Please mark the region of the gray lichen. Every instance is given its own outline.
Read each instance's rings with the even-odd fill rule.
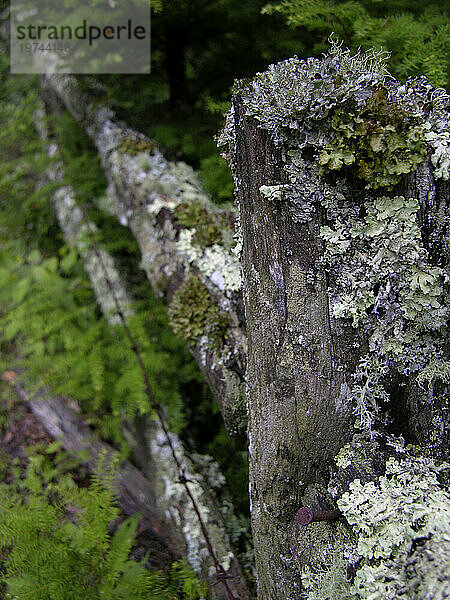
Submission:
[[[275,144],[286,149],[291,148],[296,150],[313,149],[321,165],[335,170],[349,164],[359,168],[360,176],[367,179],[371,187],[389,186],[397,180],[393,176],[409,172],[426,158],[426,142],[432,151],[432,161],[435,168],[435,176],[447,179],[450,159],[448,121],[445,110],[449,99],[443,90],[434,90],[424,77],[410,79],[403,85],[393,79],[387,71],[386,56],[374,50],[353,55],[332,41],[330,52],[322,59],[309,58],[304,61],[296,57],[270,66],[265,72],[257,74],[250,82],[237,83],[236,89],[243,104],[246,115],[255,118],[261,127],[267,130]],[[219,140],[220,145],[230,147],[230,156],[235,143],[234,114],[234,108],[228,113],[225,127]],[[360,140],[360,145],[348,146],[353,137]],[[363,151],[363,145],[367,142],[371,148]]]
[[[363,426],[370,427],[381,402],[388,399],[382,383],[383,376],[388,370],[388,365],[404,375],[419,374],[437,360],[444,360],[446,350],[445,327],[449,314],[446,291],[450,279],[445,270],[431,264],[423,244],[417,218],[419,203],[414,199],[380,197],[366,204],[366,217],[345,224],[337,219],[334,228],[322,227],[321,234],[326,244],[325,260],[336,273],[337,286],[331,298],[332,311],[335,317],[351,319],[354,326],[365,327],[369,341],[369,354],[362,359],[355,377],[353,393],[357,412]]]
[[[160,501],[162,509],[168,510],[170,516],[181,528],[187,549],[187,558],[191,566],[200,574],[207,577],[212,577],[215,571],[211,561],[197,515],[184,487],[178,483],[179,476],[165,435],[158,423],[154,422],[148,433],[150,437],[149,441],[158,477],[165,487],[161,487]],[[190,480],[189,488],[199,509],[203,520],[211,537],[218,560],[226,571],[229,569],[234,556],[223,528],[219,525],[218,516],[214,511],[210,500],[205,492],[205,486],[202,476],[195,472],[193,465],[186,455],[177,436],[170,434],[172,444],[181,462],[186,478]],[[216,481],[221,478],[216,472],[215,477]]]

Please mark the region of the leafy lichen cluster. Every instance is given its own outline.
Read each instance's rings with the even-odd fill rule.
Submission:
[[[361,360],[353,388],[355,404],[363,425],[370,426],[380,400],[388,399],[381,381],[389,366],[406,375],[425,373],[424,378],[430,380],[431,373],[429,365],[437,360],[445,361],[445,338],[443,334],[449,314],[446,292],[449,279],[444,269],[431,264],[423,244],[417,218],[419,203],[414,199],[380,197],[366,204],[367,215],[362,219],[355,219],[350,223],[335,222],[334,229],[328,226],[322,227],[321,234],[326,243],[325,259],[336,272],[337,287],[331,301],[334,317],[351,319],[354,326],[362,326],[368,334],[369,354]]]
[[[450,526],[448,516],[450,509],[450,496],[443,488],[440,478],[441,472],[450,468],[448,464],[437,465],[430,459],[418,456],[413,456],[402,448],[403,457],[387,459],[385,474],[376,481],[362,482],[358,479],[350,483],[350,490],[342,495],[337,504],[358,537],[352,549],[348,544],[335,546],[322,568],[305,569],[301,577],[309,600],[319,600],[339,598],[350,600],[394,600],[399,598],[436,600],[446,598],[450,588],[450,577],[447,569],[450,558]],[[338,465],[347,469],[356,454],[347,447],[337,458]]]
[[[236,254],[236,239],[233,233],[232,221],[234,217],[229,211],[212,211],[205,202],[196,201],[192,202],[181,202],[174,208],[174,214],[177,224],[183,227],[178,237],[177,248],[180,253],[189,263],[193,265],[215,285],[221,290],[229,293],[239,290],[241,286],[241,276],[239,260]]]
[[[417,117],[410,117],[407,112],[394,103],[388,101],[386,88],[380,87],[375,90],[362,109],[350,101],[343,106],[334,110],[330,122],[336,139],[321,151],[318,160],[323,172],[330,170],[338,170],[345,166],[356,165],[357,176],[365,181],[367,189],[383,187],[390,189],[401,180],[402,175],[413,170],[424,161],[427,155],[426,131],[423,122]]]
[[[155,146],[153,142],[144,138],[140,139],[136,139],[130,136],[123,138],[119,146],[119,152],[126,153],[135,156],[142,152],[146,152],[152,154],[155,149]]]
[[[432,153],[435,177],[449,179],[450,141],[445,107],[448,97],[443,90],[434,90],[425,77],[411,78],[403,85],[393,79],[387,71],[385,54],[373,50],[353,56],[333,42],[329,54],[322,59],[309,58],[304,60],[295,57],[271,66],[249,82],[238,83],[237,88],[247,116],[253,117],[268,131],[275,144],[300,151],[308,150],[314,153],[316,162],[324,169],[339,169],[345,165],[352,166],[357,176],[365,180],[368,187],[389,189],[398,182],[402,175],[411,171],[426,158],[428,147]],[[233,110],[231,110],[219,141],[221,145],[233,147],[235,135]]]
[[[373,600],[393,600],[400,597],[415,598],[445,598],[450,590],[450,577],[448,571],[450,556],[450,525],[448,517],[450,509],[450,495],[443,489],[439,479],[439,473],[450,466],[446,464],[437,467],[430,459],[406,456],[403,460],[389,459],[386,464],[386,472],[378,481],[364,484],[357,480],[350,484],[350,491],[342,496],[337,504],[358,534],[357,552],[362,559],[362,565],[357,572],[352,590],[356,598],[369,598]]]
[[[177,243],[177,248],[181,255],[186,259],[188,263],[193,265],[215,285],[222,291],[227,293],[231,293],[240,289],[242,284],[241,277],[241,269],[238,257],[222,244],[215,243],[211,246],[204,248],[195,243],[195,229],[185,229],[181,231]]]
[[[222,229],[227,226],[225,219],[221,219],[220,224],[201,202],[194,202],[190,203],[182,202],[176,208],[174,212],[177,223],[183,227],[195,229],[192,239],[193,243],[203,248],[210,246],[216,243],[221,243],[222,239]]]
[[[302,574],[302,584],[307,593],[308,600],[330,600],[339,598],[339,600],[356,600],[354,595],[351,590],[348,579],[348,571],[349,561],[355,553],[338,547],[333,547],[327,557],[322,569],[314,569],[306,568]]]
[[[175,293],[169,308],[169,319],[175,335],[192,345],[196,344],[202,336],[207,335],[213,342],[216,347],[220,347],[226,338],[229,324],[224,314],[220,312],[219,308],[207,289],[195,275],[190,275],[181,285]]]

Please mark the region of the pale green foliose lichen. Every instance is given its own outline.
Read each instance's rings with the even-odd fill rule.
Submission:
[[[222,246],[216,244],[209,248],[206,248],[204,254],[197,263],[200,270],[206,275],[222,290],[239,291],[242,285],[241,270],[240,263],[236,260],[235,256],[225,252]]]
[[[348,574],[349,562],[353,556],[351,553],[350,558],[345,551],[338,547],[331,550],[327,561],[322,569],[316,569],[306,568],[302,573],[301,577],[307,600],[355,600],[355,596],[350,587],[348,580]]]
[[[425,125],[426,125],[425,139],[429,142],[433,150],[431,157],[431,161],[434,167],[434,174],[436,178],[441,178],[445,180],[448,180],[450,176],[450,133],[448,129],[448,119],[438,119],[433,130],[431,125],[428,121]]]
[[[447,384],[450,383],[450,361],[444,360],[435,359],[428,364],[417,376],[417,381],[420,385],[424,385],[426,381],[430,387],[433,381],[439,380]]]
[[[286,189],[290,186],[282,185],[276,185],[268,186],[264,185],[259,188],[260,193],[266,198],[271,201],[278,200],[282,200]]]
[[[175,209],[179,202],[176,200],[171,200],[164,197],[157,197],[151,204],[147,206],[147,213],[153,217],[156,217],[162,209],[166,209],[172,211]]]
[[[448,296],[449,275],[445,270],[430,263],[427,251],[424,247],[418,222],[419,203],[414,198],[397,197],[392,198],[382,197],[366,203],[366,214],[364,218],[355,218],[348,222],[336,220],[333,227],[327,226],[321,228],[321,235],[326,245],[324,260],[335,275],[336,287],[330,299],[333,315],[338,318],[351,319],[354,327],[362,327],[367,333],[369,340],[369,354],[362,358],[354,378],[352,397],[362,425],[368,427],[375,418],[382,401],[389,400],[383,385],[383,377],[391,367],[406,375],[422,373],[432,362],[445,360],[445,327],[449,315]]]
[[[207,277],[222,291],[238,291],[242,285],[240,262],[236,256],[219,245],[215,244],[204,249],[194,243],[193,238],[195,234],[195,228],[191,229],[186,229],[181,231],[177,243],[177,248],[181,255],[185,257],[189,263],[196,267]]]
[[[337,504],[358,535],[357,551],[362,560],[351,589],[354,597],[373,600],[393,600],[400,598],[419,600],[429,599],[437,600],[445,598],[450,591],[450,575],[448,568],[450,557],[450,497],[439,480],[439,474],[450,467],[447,463],[437,466],[432,460],[422,457],[407,457],[403,460],[389,459],[386,464],[386,472],[378,481],[362,484],[358,479],[350,485],[350,491],[343,495]]]
[[[337,504],[356,535],[355,546],[337,547],[327,557],[327,562],[318,569],[307,569],[301,574],[307,600],[333,600],[338,599],[361,600],[444,600],[450,591],[450,574],[448,567],[450,556],[450,497],[440,481],[441,473],[449,469],[449,464],[438,465],[428,458],[406,455],[401,459],[390,458],[387,462],[385,474],[378,479],[364,484],[357,480],[350,484],[350,491],[343,494]],[[337,463],[346,469],[354,458],[351,447],[347,446],[338,454]]]

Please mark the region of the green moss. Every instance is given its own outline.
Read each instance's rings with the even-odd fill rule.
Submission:
[[[203,248],[214,245],[216,243],[220,244],[222,238],[220,225],[200,202],[195,202],[187,203],[183,202],[176,207],[174,213],[178,224],[186,228],[196,228],[192,238],[193,243]]]
[[[322,172],[337,170],[350,165],[356,169],[357,176],[367,182],[366,188],[374,188],[385,187],[390,189],[398,183],[403,175],[415,169],[427,157],[427,144],[424,138],[425,132],[422,120],[413,117],[395,103],[388,101],[388,92],[383,86],[372,93],[362,110],[351,100],[334,110],[330,120],[331,128],[335,135],[335,141],[324,148],[319,155],[319,162]]]
[[[190,275],[182,284],[175,293],[169,308],[169,321],[176,335],[193,346],[204,334],[209,336],[217,348],[221,347],[226,339],[229,326],[228,322],[224,314],[220,312],[218,305],[206,288],[196,276]]]
[[[126,153],[134,156],[142,152],[147,152],[151,154],[155,151],[155,147],[154,143],[149,140],[143,139],[136,139],[131,137],[127,137],[122,140],[119,146],[119,151],[122,153]]]

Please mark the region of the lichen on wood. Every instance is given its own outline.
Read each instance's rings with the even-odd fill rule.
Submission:
[[[259,597],[291,600],[303,597],[298,573],[295,577],[287,548],[288,530],[294,511],[317,490],[317,506],[337,501],[326,490],[337,451],[352,441],[356,412],[361,436],[374,436],[377,429],[395,431],[432,454],[441,456],[448,446],[448,396],[446,324],[448,317],[449,210],[448,205],[449,126],[446,116],[448,97],[443,90],[434,90],[422,76],[400,84],[389,75],[384,57],[374,51],[354,55],[335,44],[324,58],[301,60],[296,57],[269,67],[267,71],[236,85],[232,106],[219,142],[224,146],[234,175],[243,236],[243,278],[249,349],[247,387],[249,411],[250,485]],[[340,566],[340,585],[350,556],[343,554],[339,531],[331,541],[328,535],[330,524],[313,524],[318,538],[302,536],[302,570],[312,573],[315,550],[326,553],[329,565]],[[382,464],[371,461],[360,471],[373,479],[383,474],[389,453],[382,453]],[[326,597],[321,592],[309,585],[312,598]],[[335,479],[334,489],[344,492],[343,479]],[[349,471],[342,455],[339,470]]]
[[[117,122],[113,111],[81,93],[74,77],[48,74],[45,83],[57,93],[77,121],[84,127],[95,143],[108,180],[107,194],[98,201],[101,207],[117,217],[121,224],[129,226],[138,242],[142,255],[141,264],[157,296],[166,297],[170,304],[173,293],[193,269],[222,311],[226,313],[231,326],[227,339],[227,359],[224,353],[217,354],[213,339],[205,333],[203,346],[189,346],[219,403],[228,431],[234,435],[245,430],[245,403],[241,397],[246,357],[246,343],[243,324],[240,262],[233,250],[234,209],[216,207],[202,189],[193,169],[184,163],[167,161],[154,143],[146,137]],[[209,338],[214,345],[210,348],[204,346]],[[197,216],[201,221],[194,223]]]

